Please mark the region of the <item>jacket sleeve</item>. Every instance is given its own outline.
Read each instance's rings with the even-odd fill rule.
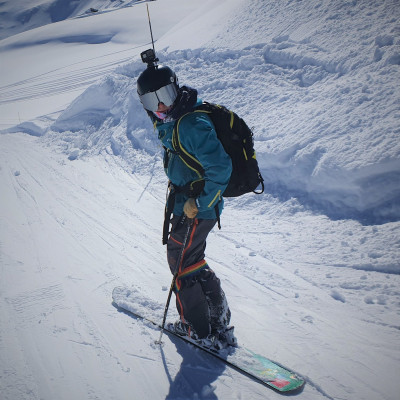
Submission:
[[[225,189],[229,182],[232,170],[232,165],[231,160],[225,151],[220,141],[217,137],[214,125],[206,113],[192,113],[182,119],[179,131],[180,131],[179,138],[183,147],[201,163],[205,171],[204,175],[205,185],[203,191],[195,201],[200,212],[213,209],[220,200]]]

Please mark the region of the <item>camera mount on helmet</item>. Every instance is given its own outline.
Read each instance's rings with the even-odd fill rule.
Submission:
[[[140,54],[141,56],[142,62],[146,63],[148,67],[154,67],[156,66],[159,59],[156,57],[154,49],[149,49],[144,51]]]

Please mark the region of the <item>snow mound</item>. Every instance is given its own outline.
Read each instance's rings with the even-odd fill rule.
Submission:
[[[116,306],[149,320],[157,323],[162,320],[165,306],[155,301],[150,297],[143,293],[143,290],[133,286],[131,288],[119,287],[114,288],[112,294],[113,301]]]
[[[319,51],[308,44],[298,43],[282,37],[269,44],[262,44],[240,50],[206,48],[158,52],[160,59],[176,71],[181,82],[196,87],[203,99],[228,106],[242,116],[254,130],[257,154],[268,192],[282,199],[297,197],[308,207],[336,219],[353,218],[366,223],[378,223],[398,220],[400,215],[400,158],[400,145],[397,139],[399,131],[396,96],[390,95],[400,90],[393,86],[393,77],[400,75],[382,60],[355,70],[345,68],[343,62],[331,58],[324,52]],[[145,66],[137,61],[120,68],[89,89],[65,110],[46,135],[67,144],[66,151],[83,154],[109,152],[122,157],[132,153],[129,147],[154,154],[159,151],[157,137],[136,95],[136,79]],[[379,78],[379,85],[374,83]]]
[[[52,125],[46,136],[46,140],[61,145],[64,151],[69,155],[70,159],[106,152],[133,162],[131,158],[136,151],[143,152],[153,155],[159,151],[158,141],[152,129],[152,124],[144,112],[136,94],[132,78],[120,73],[107,75],[99,84],[90,87],[67,108]]]

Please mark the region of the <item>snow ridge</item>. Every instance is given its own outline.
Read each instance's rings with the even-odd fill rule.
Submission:
[[[375,101],[386,99],[386,110],[396,109],[396,97],[390,95],[394,88],[388,84],[393,78],[383,59],[378,62],[382,65],[375,72],[386,85],[380,86],[379,93],[374,85],[367,87],[359,78],[364,76],[364,67],[357,72],[346,72],[340,62],[328,58],[327,54],[305,44],[299,44],[280,36],[273,44],[263,44],[239,50],[200,48],[159,53],[160,60],[174,69],[182,82],[196,87],[203,99],[226,105],[244,117],[255,133],[257,157],[269,192],[282,199],[297,197],[307,207],[335,219],[348,218],[356,219],[366,224],[396,221],[400,218],[400,189],[397,183],[400,176],[400,145],[396,139],[398,131],[398,116],[391,119],[376,105]],[[89,154],[98,154],[105,151],[132,161],[132,152],[145,150],[151,157],[160,152],[157,137],[137,98],[135,83],[144,66],[141,62],[136,61],[120,68],[89,89],[69,106],[46,132],[46,140],[60,143],[72,159]],[[289,114],[297,124],[287,124]],[[374,102],[365,98],[374,92]],[[365,122],[364,114],[373,116]]]

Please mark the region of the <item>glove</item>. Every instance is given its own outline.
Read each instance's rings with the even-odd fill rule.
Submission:
[[[196,203],[194,198],[190,198],[185,202],[183,210],[186,216],[190,219],[195,218],[198,212],[198,207],[197,209]]]

